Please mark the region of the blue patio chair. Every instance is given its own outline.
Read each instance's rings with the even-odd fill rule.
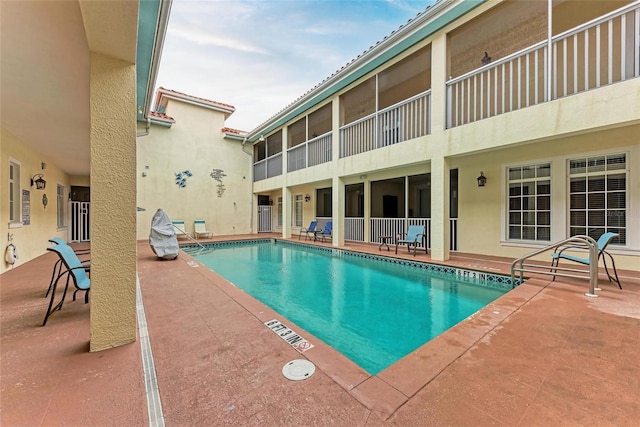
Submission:
[[[320,237],[324,243],[326,237],[332,237],[332,221],[328,221],[322,230],[317,230],[314,234],[314,241],[317,241],[318,237]]]
[[[301,240],[301,236],[304,232],[305,236],[305,240],[309,239],[310,237],[309,236],[314,234],[316,232],[317,222],[316,220],[310,222],[310,224],[308,228],[302,228],[300,229],[299,240]]]
[[[50,282],[48,289],[44,297],[46,298],[49,294],[52,288],[56,276],[60,274],[62,266],[62,260],[58,259],[54,265]],[[57,245],[67,245],[64,239],[57,237],[52,237],[48,241]],[[90,249],[83,249],[79,250],[73,250],[78,255],[86,255],[90,253]],[[89,259],[80,261],[88,268],[89,266]]]
[[[620,289],[622,289],[617,273],[614,259],[605,249],[613,239],[620,235],[611,232],[602,234],[597,241],[598,261],[602,258],[602,259],[609,282],[613,281],[617,283]],[[584,248],[584,245],[569,244],[557,247],[552,255],[552,262],[551,266],[552,272],[558,266],[560,258],[584,265],[589,265],[590,261],[589,257],[585,258],[581,258],[563,253],[567,250],[578,248]],[[614,275],[612,276],[609,271],[606,261],[605,255],[608,256],[611,261]],[[555,280],[555,274],[552,279]]]
[[[43,322],[42,326],[45,326],[49,317],[53,312],[62,308],[68,289],[70,281],[73,281],[75,289],[72,297],[75,302],[77,291],[85,291],[85,304],[89,302],[90,280],[88,274],[89,268],[80,261],[71,247],[65,244],[58,245],[49,247],[47,250],[57,253],[61,261],[64,266],[56,277],[51,290],[51,298]],[[61,299],[54,307],[53,303],[59,281],[65,277],[65,285],[63,294]]]
[[[397,255],[398,246],[401,244],[406,244],[409,253],[411,251],[411,247],[413,246],[414,252],[415,257],[417,252],[417,247],[419,243],[423,242],[425,235],[425,227],[421,225],[410,225],[404,238],[401,238],[399,235],[396,241],[395,252]],[[428,251],[425,244],[425,250],[428,254]]]

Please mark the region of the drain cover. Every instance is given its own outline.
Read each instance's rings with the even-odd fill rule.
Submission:
[[[298,359],[289,362],[283,366],[282,373],[287,379],[297,381],[306,379],[312,376],[315,371],[315,366],[310,361],[303,359]]]

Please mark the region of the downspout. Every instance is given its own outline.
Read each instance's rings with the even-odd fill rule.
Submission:
[[[250,233],[253,234],[253,187],[254,183],[253,178],[253,152],[246,152],[244,148],[245,148],[245,144],[248,138],[245,136],[242,142],[241,147],[242,151],[246,154],[250,156],[251,160],[250,175],[251,188],[250,197]]]
[[[144,132],[136,134],[136,137],[140,137],[149,135],[150,131],[150,117],[147,117],[146,125],[146,129]]]

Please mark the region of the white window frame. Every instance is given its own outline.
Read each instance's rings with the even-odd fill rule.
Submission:
[[[550,243],[553,237],[553,163],[550,161],[533,161],[523,164],[511,165],[507,165],[505,169],[506,184],[505,195],[505,238],[507,242],[528,243]],[[534,205],[533,209],[525,209],[520,203],[520,209],[516,210],[512,210],[510,201],[518,199],[522,203],[525,197],[522,193],[514,195],[511,194],[511,184],[519,184],[532,183],[535,190],[534,194],[528,195],[534,199]],[[511,169],[516,169],[520,168],[524,170],[533,168],[536,171],[534,176],[515,178],[511,178]],[[549,181],[549,193],[538,194],[538,182]],[[523,238],[525,227],[533,227],[535,236],[532,238]],[[548,198],[548,209],[539,209],[539,197],[544,197]],[[520,226],[520,237],[511,237],[511,227]],[[524,215],[527,211],[533,215],[532,223],[525,224]],[[511,214],[521,213],[521,215],[519,223],[512,223]],[[549,175],[538,175],[538,170],[542,167],[548,167]],[[545,214],[548,216],[547,224],[540,223],[540,217]],[[548,228],[548,235],[544,238],[540,238],[540,231]]]
[[[283,225],[283,198],[284,197],[280,196],[277,199],[277,227],[282,227]]]
[[[593,154],[593,153],[581,156],[572,156],[566,161],[567,179],[567,237],[577,234],[586,234],[597,240],[601,234],[608,232],[616,232],[622,235],[611,244],[624,247],[630,245],[630,228],[631,224],[629,212],[631,202],[630,185],[629,181],[631,157],[629,152],[625,151]],[[586,198],[584,208],[577,207],[572,204],[572,195],[584,192],[572,192],[572,179],[584,177],[588,180],[584,193]],[[624,190],[607,188],[607,176],[624,174]],[[624,192],[624,208],[609,208],[609,194]],[[605,185],[602,191],[589,191],[589,177],[596,177],[605,175]],[[590,194],[603,194],[603,208],[590,207]],[[605,210],[604,224],[594,224],[595,219],[591,218],[590,212],[596,212]],[[580,212],[585,212],[585,225],[574,225],[572,221],[572,215]],[[571,162],[585,160],[585,171],[577,171],[572,173]],[[615,163],[609,164],[608,159],[613,159],[623,155],[625,160],[623,167],[616,167]],[[619,217],[622,212],[623,225],[616,224],[613,216]],[[599,159],[605,159],[601,170],[595,162]],[[620,229],[624,229],[624,233],[619,233]],[[583,230],[573,230],[583,228]]]
[[[9,158],[9,186],[8,190],[9,214],[9,228],[15,228],[23,226],[22,219],[22,213],[21,209],[22,199],[21,176],[21,162],[13,158]],[[14,176],[12,178],[12,172]]]
[[[67,220],[67,204],[68,194],[66,186],[62,184],[58,183],[56,195],[57,195],[57,229],[64,229],[68,227]]]
[[[303,227],[303,195],[301,194],[294,195],[293,212],[293,217],[292,219],[294,227]]]

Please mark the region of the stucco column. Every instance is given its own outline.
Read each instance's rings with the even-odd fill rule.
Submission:
[[[91,330],[90,351],[98,351],[136,341],[136,119],[136,72],[133,64],[114,59],[93,52],[90,57],[90,105],[91,127],[90,131],[91,227],[91,293],[90,324]]]
[[[252,202],[251,207],[252,211],[251,216],[251,226],[252,234],[257,234],[258,232],[258,220],[259,222],[258,213],[258,195],[254,193],[252,195]],[[253,168],[253,164],[251,167]]]
[[[332,219],[333,223],[332,236],[332,240],[333,246],[344,246],[344,240],[345,206],[345,183],[340,177],[334,176],[332,180]]]
[[[282,200],[283,198],[282,207],[282,238],[290,238],[292,230],[292,192],[290,187],[286,186],[282,188]]]
[[[450,225],[449,221],[450,177],[450,171],[448,159],[443,157],[435,157],[431,161],[431,259],[439,261],[444,261],[450,259]]]
[[[449,259],[449,242],[450,238],[449,211],[449,166],[447,158],[442,153],[431,153],[431,246],[430,253],[433,260],[443,261]],[[446,49],[446,36],[435,38],[432,44],[432,62],[431,103],[431,134],[439,134],[445,131],[446,123],[446,90],[445,86],[448,60]],[[434,147],[439,151],[446,147]]]
[[[370,242],[371,238],[371,232],[370,228],[371,220],[371,182],[368,178],[364,180],[363,185],[364,189],[363,193],[364,201],[364,228],[363,226],[364,231],[363,236],[364,242]]]
[[[434,38],[432,45],[432,53],[431,94],[431,106],[430,110],[431,116],[431,134],[437,135],[444,131],[446,126],[446,110],[447,106],[446,99],[447,63],[448,63],[446,48],[446,36]]]
[[[332,167],[334,172],[333,175],[336,175],[337,167],[340,156],[340,129],[339,131],[340,124],[340,114],[339,99],[337,96],[332,99]]]

